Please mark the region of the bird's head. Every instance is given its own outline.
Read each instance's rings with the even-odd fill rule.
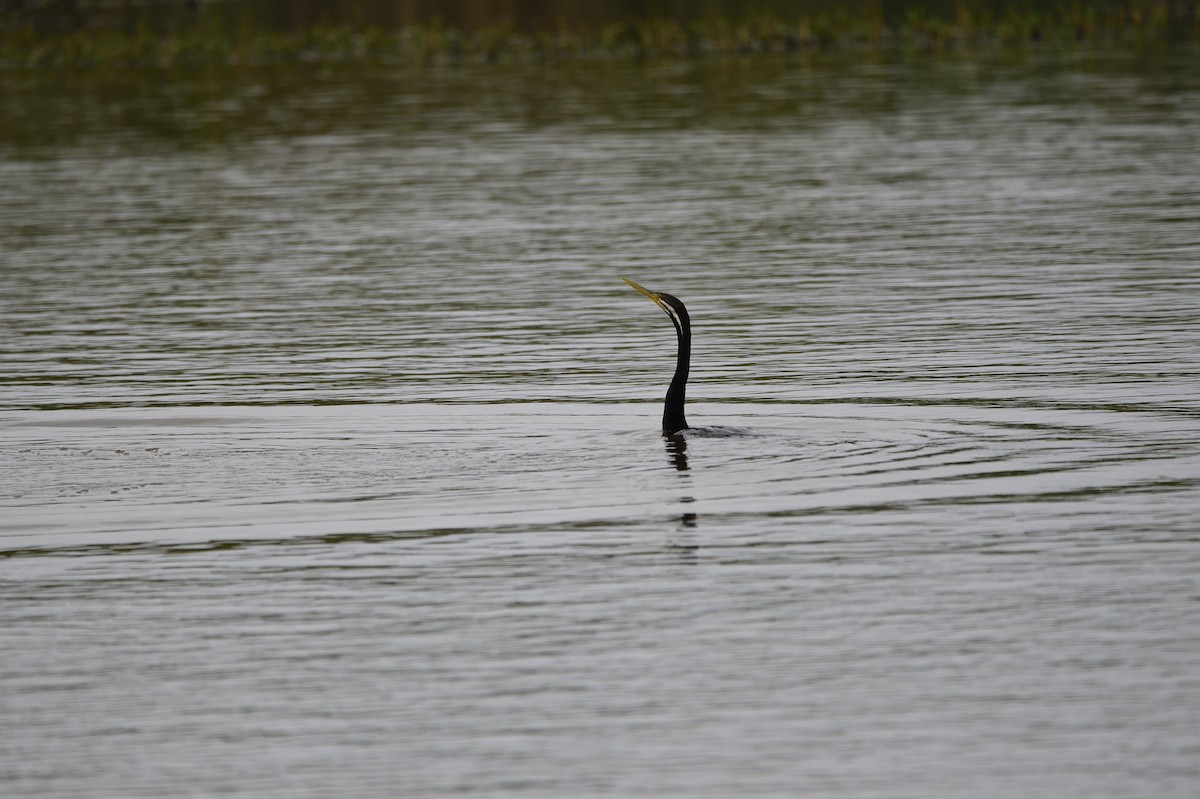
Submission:
[[[690,320],[688,312],[682,301],[670,294],[652,291],[629,279],[621,277],[627,284],[650,299],[664,311],[671,319],[680,335],[690,331]]]

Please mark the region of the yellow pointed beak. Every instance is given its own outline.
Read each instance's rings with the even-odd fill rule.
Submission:
[[[652,300],[663,310],[667,312],[667,308],[665,304],[657,293],[647,289],[634,281],[624,277],[621,278],[633,288]]]

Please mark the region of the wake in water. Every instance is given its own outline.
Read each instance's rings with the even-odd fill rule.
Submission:
[[[736,426],[714,425],[713,426],[691,427],[673,434],[673,436],[681,436],[688,439],[709,438],[737,438],[760,437],[770,437],[769,433]]]

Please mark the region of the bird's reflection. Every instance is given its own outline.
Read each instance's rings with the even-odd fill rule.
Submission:
[[[689,471],[687,451],[687,443],[686,438],[679,434],[673,434],[671,435],[664,435],[666,450],[672,464],[677,471],[682,472]]]
[[[691,476],[689,470],[686,439],[680,434],[664,435],[666,451],[670,462],[679,474],[680,478],[690,483]],[[693,512],[685,512],[680,515],[680,531],[690,531],[697,527],[697,514]],[[688,534],[684,540],[671,545],[674,549],[690,552],[698,551],[698,546]],[[682,503],[694,503],[696,498],[688,493],[679,498]]]

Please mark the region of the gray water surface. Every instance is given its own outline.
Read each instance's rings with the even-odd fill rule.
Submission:
[[[117,76],[8,74],[0,154],[0,552],[0,793],[25,797],[254,796],[1193,797],[1200,788],[1200,537],[1200,75],[1194,50],[1153,55],[917,61],[750,60],[406,69],[351,67]],[[683,297],[696,325],[689,420],[744,429],[743,435],[664,440],[656,428],[676,346],[670,320],[618,276]]]

